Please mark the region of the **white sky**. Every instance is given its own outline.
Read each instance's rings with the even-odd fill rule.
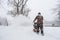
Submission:
[[[56,7],[57,0],[28,0],[28,5],[31,10],[30,15],[29,15],[31,19],[35,19],[33,18],[38,14],[36,13],[41,12],[44,17],[45,20],[50,21],[54,20],[54,15],[52,14],[52,10],[51,9],[55,7]]]
[[[29,17],[33,20],[39,11],[40,12],[41,12],[44,17],[45,20],[50,21],[54,20],[55,18],[54,19],[55,15],[52,14],[52,10],[51,9],[55,7],[56,7],[57,0],[28,0],[28,4],[27,2],[29,9],[30,7],[31,11]],[[6,1],[2,0],[3,1],[5,2],[2,3],[4,8],[5,8],[5,11],[9,9],[9,7],[8,9],[6,2],[7,4],[7,0],[4,0]]]

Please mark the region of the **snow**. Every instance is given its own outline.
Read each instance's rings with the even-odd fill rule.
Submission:
[[[37,34],[31,30],[34,28],[32,26],[26,27],[22,26],[24,27],[19,26],[15,27],[11,26],[12,27],[2,27],[4,26],[0,27],[0,40],[60,40],[60,35],[59,37],[60,33],[60,28],[56,27],[57,28],[53,27],[44,27],[44,35],[43,37],[40,33],[38,34]]]
[[[6,18],[4,18],[0,17],[0,25],[8,26],[8,22]]]
[[[13,17],[15,18],[11,21],[13,25],[18,26],[27,26],[32,25],[32,20],[28,17],[21,15],[15,17]]]
[[[15,17],[14,18],[8,15],[5,15],[6,19],[7,17],[8,23],[11,25],[7,26],[0,26],[0,40],[60,40],[60,35],[59,37],[60,33],[60,27],[45,27],[44,25],[44,36],[43,36],[39,33],[40,34],[35,34],[37,33],[33,32],[33,23],[31,19],[30,21],[30,18],[20,15]]]
[[[0,5],[0,17],[5,18],[7,18],[7,20],[9,24],[9,26],[4,26],[0,25],[0,40],[60,40],[60,27],[45,27],[44,25],[44,36],[41,35],[41,33],[37,34],[34,32],[33,31],[33,23],[31,19],[27,17],[21,15],[14,17],[10,17],[12,16],[7,15],[7,12],[9,8],[8,8],[6,3],[5,5],[6,1],[1,5],[5,4],[4,5],[2,8]],[[32,15],[31,17],[33,18]],[[3,19],[2,21],[4,22]],[[5,0],[3,0],[3,1],[4,1]],[[1,20],[1,19],[0,18],[0,20]]]
[[[59,37],[60,34],[60,30],[59,32],[60,28],[60,27],[44,27],[44,36],[43,36],[39,33],[40,34],[35,34],[37,33],[33,32],[33,24],[31,20],[27,17],[20,15],[18,16],[17,16],[13,18],[10,17],[8,20],[8,22],[10,22],[11,25],[7,26],[0,26],[0,40],[60,40],[60,35]],[[8,18],[8,17],[7,16],[7,18]],[[9,20],[9,19],[10,19],[11,20]]]
[[[0,40],[60,40],[60,36],[59,35],[60,35],[60,27],[46,27],[44,26],[44,36],[43,36],[39,33],[39,34],[36,34],[35,32],[33,32],[33,23],[32,23],[32,20],[29,19],[28,17],[22,16],[22,15],[16,16],[17,17],[11,18],[11,17],[10,18],[7,16],[8,22],[10,22],[11,25],[8,26],[0,26]],[[10,20],[9,20],[10,19]]]

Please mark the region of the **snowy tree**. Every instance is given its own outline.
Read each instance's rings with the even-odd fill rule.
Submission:
[[[13,15],[14,16],[22,14],[26,16],[27,16],[30,10],[27,6],[28,5],[26,5],[28,0],[8,0],[8,5],[11,5],[13,9],[14,10],[8,11],[8,13]]]
[[[57,13],[57,17],[56,21],[59,22],[60,22],[60,0],[57,1],[59,2],[55,5],[58,7],[54,8],[53,9],[54,13]]]
[[[0,8],[2,5],[2,0],[0,0]]]

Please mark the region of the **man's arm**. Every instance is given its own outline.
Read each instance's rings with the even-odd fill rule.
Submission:
[[[36,21],[37,17],[37,15],[33,21],[34,23]]]
[[[43,25],[43,20],[44,20],[42,15],[42,23]]]
[[[43,17],[42,15],[42,19],[43,21]]]

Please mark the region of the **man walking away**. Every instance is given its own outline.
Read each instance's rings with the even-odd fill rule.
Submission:
[[[39,33],[39,28],[41,30],[41,34],[44,35],[43,30],[43,17],[40,12],[38,14],[33,21],[35,23],[36,20],[37,22],[36,21],[37,25],[37,33]]]

